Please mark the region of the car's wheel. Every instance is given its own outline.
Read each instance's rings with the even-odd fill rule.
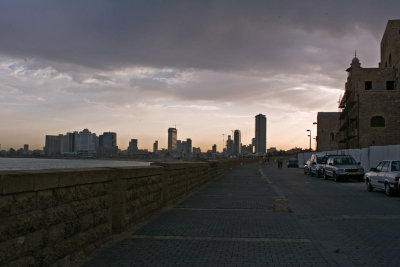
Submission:
[[[322,175],[322,173],[321,175],[319,171],[317,171],[317,176],[319,179]]]
[[[324,170],[323,175],[324,180],[328,180],[328,177],[325,171]]]
[[[385,182],[385,193],[387,196],[391,196],[392,194],[392,190],[387,182],[386,184]]]
[[[335,182],[339,182],[340,181],[339,177],[335,174],[337,173],[333,173],[333,179]]]
[[[373,190],[373,188],[369,180],[367,180],[366,183],[366,188],[368,192],[372,192]]]

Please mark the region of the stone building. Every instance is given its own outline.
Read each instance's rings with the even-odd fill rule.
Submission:
[[[378,68],[363,68],[358,58],[355,56],[352,61],[350,67],[346,70],[348,74],[344,95],[339,102],[339,108],[341,111],[339,115],[339,133],[338,148],[342,149],[361,148],[371,146],[391,145],[400,144],[400,89],[398,85],[399,70],[400,64],[400,20],[389,20],[381,42],[381,58]],[[326,141],[320,133],[318,133],[318,150],[323,151],[322,147],[329,145]],[[322,121],[318,120],[318,126],[324,124]]]

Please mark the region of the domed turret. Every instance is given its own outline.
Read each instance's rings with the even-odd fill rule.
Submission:
[[[356,51],[355,53],[355,57],[353,58],[351,63],[351,67],[360,67],[361,65],[359,60],[356,55]]]

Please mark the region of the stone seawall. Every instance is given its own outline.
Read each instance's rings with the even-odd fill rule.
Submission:
[[[61,266],[67,266],[72,264],[101,245],[114,233],[122,232],[136,223],[147,218],[164,207],[184,197],[206,183],[225,173],[232,167],[252,160],[236,160],[228,160],[186,163],[156,163],[149,167],[134,167],[50,170],[46,171],[26,171],[0,172],[0,265],[19,266],[46,266],[50,265]]]

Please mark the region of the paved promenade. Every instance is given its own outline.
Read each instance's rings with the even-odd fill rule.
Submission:
[[[115,245],[102,251],[84,266],[113,266],[184,265],[208,266],[219,265],[260,265],[308,265],[330,265],[330,259],[306,233],[297,219],[294,213],[285,211],[285,199],[277,197],[279,193],[267,179],[262,170],[256,163],[237,167],[224,176],[201,189],[173,208],[163,213]]]

